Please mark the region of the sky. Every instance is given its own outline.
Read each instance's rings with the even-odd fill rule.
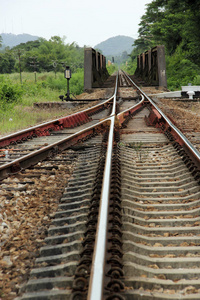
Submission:
[[[19,34],[26,33],[44,38],[48,40],[53,36],[66,37],[65,42],[70,43],[74,42],[80,46],[88,46],[93,47],[97,44],[110,38],[119,35],[123,35],[137,38],[138,25],[142,16],[145,12],[146,8],[145,4],[152,2],[152,0],[121,0],[123,1],[111,0],[31,0],[0,0],[0,33],[8,33]]]

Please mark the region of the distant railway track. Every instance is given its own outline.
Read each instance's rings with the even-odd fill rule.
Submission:
[[[18,299],[95,299],[200,299],[200,274],[199,257],[200,237],[199,233],[200,225],[199,211],[200,207],[200,154],[195,148],[141,89],[121,70],[115,81],[114,94],[110,99],[89,111],[76,113],[81,127],[70,128],[67,118],[44,124],[42,130],[37,127],[30,132],[24,131],[20,134],[20,140],[29,139],[22,144],[11,145],[20,141],[16,134],[10,137],[8,142],[4,137],[1,146],[13,149],[5,152],[0,169],[0,175],[4,178],[14,172],[22,179],[24,173],[33,173],[29,183],[26,176],[26,187],[32,182],[32,191],[34,183],[34,174],[64,169],[70,161],[76,161],[67,186],[60,199],[57,210],[54,214],[43,246],[27,281],[20,290]],[[130,97],[125,99],[118,93],[121,87],[134,89]],[[35,132],[42,132],[48,134],[34,139]],[[23,150],[27,155],[16,158]],[[31,166],[30,172],[24,169]]]

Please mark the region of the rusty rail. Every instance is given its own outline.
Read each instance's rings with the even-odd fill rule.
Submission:
[[[101,193],[99,211],[97,211],[98,218],[97,225],[97,229],[94,244],[94,250],[92,258],[91,271],[87,273],[87,278],[89,281],[89,288],[87,280],[83,290],[85,296],[89,300],[102,300],[105,296],[105,286],[106,256],[108,243],[108,223],[110,199],[110,191],[112,191],[111,178],[113,164],[113,149],[116,119],[116,104],[118,80],[118,75],[116,78],[115,91],[113,96],[106,101],[112,101],[112,110],[109,117],[95,125],[91,126],[72,135],[71,136],[51,145],[38,150],[31,154],[24,156],[25,161],[21,158],[14,161],[16,169],[25,167],[26,165],[35,163],[37,159],[43,159],[51,153],[51,151],[62,151],[80,139],[86,139],[96,133],[96,132],[104,130],[104,128],[109,126],[109,134],[108,139],[106,138],[107,149],[105,163],[103,161],[103,182],[101,190],[98,195]],[[178,130],[159,109],[148,96],[144,93],[132,82],[133,85],[137,88],[141,95],[141,101],[137,104],[122,112],[117,115],[118,122],[123,125],[125,121],[140,109],[147,105],[151,106],[149,121],[156,122],[152,125],[160,126],[163,130],[168,130],[172,133],[175,132],[174,137],[178,140],[177,136],[183,137]],[[7,165],[9,173],[9,169],[12,165],[11,163]],[[78,299],[77,295],[72,299]],[[33,156],[32,161],[28,160]],[[196,158],[200,158],[198,154]],[[115,176],[113,180],[117,180]],[[120,298],[112,298],[116,300]],[[90,280],[88,278],[90,273]],[[0,175],[1,173],[1,167],[0,169]]]
[[[199,152],[191,143],[185,136],[169,119],[158,107],[149,96],[145,94],[132,80],[127,74],[123,71],[132,83],[134,87],[136,87],[142,96],[143,95],[145,99],[149,102],[153,109],[152,110],[152,118],[156,120],[160,127],[162,127],[163,131],[170,131],[170,133],[174,138],[174,139],[179,145],[183,146],[190,156],[195,163],[199,170],[200,168],[200,154]],[[122,117],[118,118],[121,119],[121,118]]]
[[[76,127],[83,124],[90,122],[91,120],[90,116],[94,114],[100,110],[100,109],[104,109],[106,107],[112,102],[114,96],[113,94],[110,98],[102,102],[101,103],[84,110],[71,115],[40,124],[11,134],[4,137],[0,138],[0,147],[4,147],[9,145],[10,144],[15,143],[38,136],[46,136],[50,135],[50,132],[54,130],[56,131],[61,130],[64,128],[69,128]]]
[[[0,147],[3,147],[38,136],[49,136],[51,131],[55,130],[55,131],[78,126],[87,123],[91,120],[90,116],[94,114],[108,105],[115,103],[112,107],[116,106],[116,96],[117,88],[115,87],[114,94],[108,99],[99,104],[92,107],[68,116],[41,124],[9,135],[4,137],[0,138]],[[107,119],[98,123],[76,133],[55,143],[53,143],[38,150],[33,151],[33,152],[13,161],[0,166],[0,179],[4,178],[10,174],[15,173],[21,170],[37,163],[41,160],[43,160],[50,155],[59,151],[61,151],[69,147],[80,139],[85,138],[94,134],[106,126],[107,126]],[[117,83],[118,76],[116,81]]]
[[[103,296],[105,269],[104,271],[105,263],[106,247],[108,216],[109,199],[110,183],[111,167],[113,146],[114,126],[116,100],[114,97],[113,104],[113,109],[110,117],[106,119],[110,121],[110,127],[108,145],[106,160],[103,179],[103,186],[101,194],[100,209],[98,221],[96,239],[93,257],[93,261],[89,285],[89,289],[87,299],[90,300],[101,300]],[[169,120],[153,102],[128,76],[128,78],[132,83],[139,91],[141,95],[142,100],[137,104],[117,115],[118,120],[123,123],[127,117],[131,115],[140,109],[144,105],[146,105],[145,101],[149,100],[149,102],[157,112],[159,118],[159,114],[164,119],[168,126],[170,126],[186,144],[190,145],[194,153],[199,157],[198,152],[184,136]],[[118,91],[116,87],[115,92]],[[117,87],[117,81],[116,84]]]

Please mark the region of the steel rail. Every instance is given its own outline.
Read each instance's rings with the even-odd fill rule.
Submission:
[[[112,156],[114,133],[114,123],[115,119],[113,115],[110,119],[111,124],[110,125],[108,144],[105,166],[103,178],[103,186],[101,194],[99,213],[98,219],[97,230],[97,235],[96,233],[97,238],[95,242],[94,252],[90,278],[88,294],[87,299],[90,300],[101,300],[103,295],[103,291],[104,279],[105,271],[104,273],[106,251],[107,235],[108,216],[109,204],[110,187],[111,165]]]
[[[53,124],[59,125],[66,117],[70,117],[75,116],[83,112],[84,111],[79,111],[81,112],[76,112],[75,114],[69,115],[65,117],[59,118],[61,119],[56,119],[33,126],[26,129],[24,129],[0,138],[0,145],[2,142],[15,137],[18,137],[27,133],[27,134],[35,131],[46,127],[49,127],[50,130],[52,128],[48,126],[55,125]]]
[[[88,127],[59,141],[32,152],[12,161],[13,162],[6,163],[0,166],[0,179],[4,178],[8,175],[19,171],[22,169],[27,168],[35,164],[49,156],[50,152],[60,150],[65,150],[69,147],[69,143],[81,136],[87,135],[86,133],[90,132],[93,133],[94,129],[103,126],[110,119],[106,119],[102,120],[96,124]],[[52,121],[46,122],[40,125],[35,126],[10,135],[2,138],[1,137],[0,141],[4,141],[7,138],[18,137],[19,135],[23,135],[23,133],[33,132],[38,129],[42,127],[50,126],[54,123],[62,122],[63,118],[57,119]],[[113,99],[113,106],[116,110],[116,95],[117,91],[115,83],[115,87],[114,94],[110,98],[101,103],[77,113],[70,116],[76,115],[80,113],[88,113],[92,111],[97,109],[103,105],[112,101]],[[117,84],[118,78],[118,74],[116,77],[116,82]],[[111,115],[115,114],[113,108]]]
[[[75,117],[80,115],[83,114],[87,114],[88,117],[91,113],[93,113],[108,103],[111,102],[115,95],[115,92],[109,99],[105,100],[102,102],[91,107],[86,109],[64,117],[50,121],[34,126],[19,131],[0,138],[0,142],[1,148],[10,144],[10,142],[5,142],[11,140],[12,142],[17,141],[17,139],[28,137],[30,134],[34,134],[35,132],[36,131],[41,129],[42,130],[54,129],[54,126],[58,125],[63,125],[63,124],[67,118],[71,117]]]
[[[142,94],[142,98],[139,103],[136,104],[121,112],[117,114],[117,118],[122,125],[123,121],[127,118],[126,117],[135,112],[144,105],[144,103],[145,99],[143,95]]]
[[[117,94],[118,86],[119,72],[118,72],[116,77],[115,88],[114,93],[112,99],[113,97],[113,104],[112,111],[110,115],[111,116],[115,116],[116,112],[116,102]]]
[[[109,205],[110,189],[111,175],[112,161],[112,157],[114,137],[114,131],[116,112],[116,102],[118,83],[118,75],[117,73],[115,88],[115,93],[113,99],[113,106],[111,114],[109,118],[106,119],[110,121],[110,126],[108,140],[108,145],[104,170],[102,188],[100,200],[100,205],[98,218],[96,238],[95,243],[93,256],[89,286],[87,298],[89,300],[101,300],[103,296],[104,279],[105,271],[104,273],[105,263],[106,249],[107,237],[108,215]]]
[[[27,168],[34,164],[35,164],[49,156],[52,151],[58,151],[58,150],[62,151],[66,149],[80,139],[90,134],[94,134],[94,129],[98,129],[99,127],[100,131],[103,125],[107,126],[107,122],[108,120],[107,119],[101,121],[94,125],[88,127],[60,140],[60,141],[53,143],[38,150],[36,150],[19,158],[14,160],[11,162],[4,164],[0,166],[0,179],[5,177],[10,174],[15,172],[14,169],[16,169],[16,171],[20,171],[22,169]]]
[[[153,100],[144,93],[132,80],[123,70],[124,73],[129,79],[132,83],[140,92],[151,104],[159,113],[170,127],[175,131],[178,136],[182,139],[186,146],[187,146],[194,156],[199,162],[200,164],[200,154],[199,152],[185,136],[169,119],[153,101]]]

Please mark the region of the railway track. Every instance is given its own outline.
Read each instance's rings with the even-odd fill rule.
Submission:
[[[80,113],[81,126],[77,128],[69,128],[68,120],[56,120],[52,123],[43,125],[43,129],[48,135],[34,138],[35,132],[21,137],[20,141],[27,139],[24,143],[12,145],[5,138],[2,145],[7,151],[0,167],[0,175],[4,178],[13,172],[17,172],[17,188],[26,190],[19,178],[25,177],[26,187],[32,184],[32,194],[35,186],[34,176],[43,176],[44,183],[56,183],[54,189],[60,191],[56,203],[52,202],[46,226],[46,236],[35,261],[35,265],[19,292],[17,299],[92,299],[200,299],[200,268],[199,264],[200,237],[199,233],[200,225],[199,211],[200,207],[200,154],[145,93],[131,81],[131,79],[122,71],[117,79],[113,96],[91,111]],[[60,179],[67,173],[66,187],[57,185],[55,175]],[[25,154],[26,158],[14,156],[15,152]],[[2,182],[8,190],[9,181],[3,179]],[[12,188],[10,188],[10,201],[14,198]],[[17,143],[19,137],[8,137]],[[29,163],[29,156],[34,157]],[[6,247],[6,240],[1,247]],[[14,299],[11,294],[7,299]],[[66,170],[70,164],[71,170]],[[131,90],[131,96],[127,97]],[[27,153],[33,149],[33,153]],[[37,173],[43,171],[43,175]],[[11,267],[15,267],[11,261]]]
[[[199,102],[193,103],[182,101],[178,101],[178,105],[176,105],[176,101],[173,101],[168,100],[167,103],[167,107],[163,104],[167,102],[156,99],[156,103],[157,103],[164,113],[172,117],[173,120],[176,120],[176,126],[179,127],[184,134],[195,146],[198,151],[200,151],[200,144],[199,123],[200,125],[199,118],[199,112],[198,114],[199,107]]]

